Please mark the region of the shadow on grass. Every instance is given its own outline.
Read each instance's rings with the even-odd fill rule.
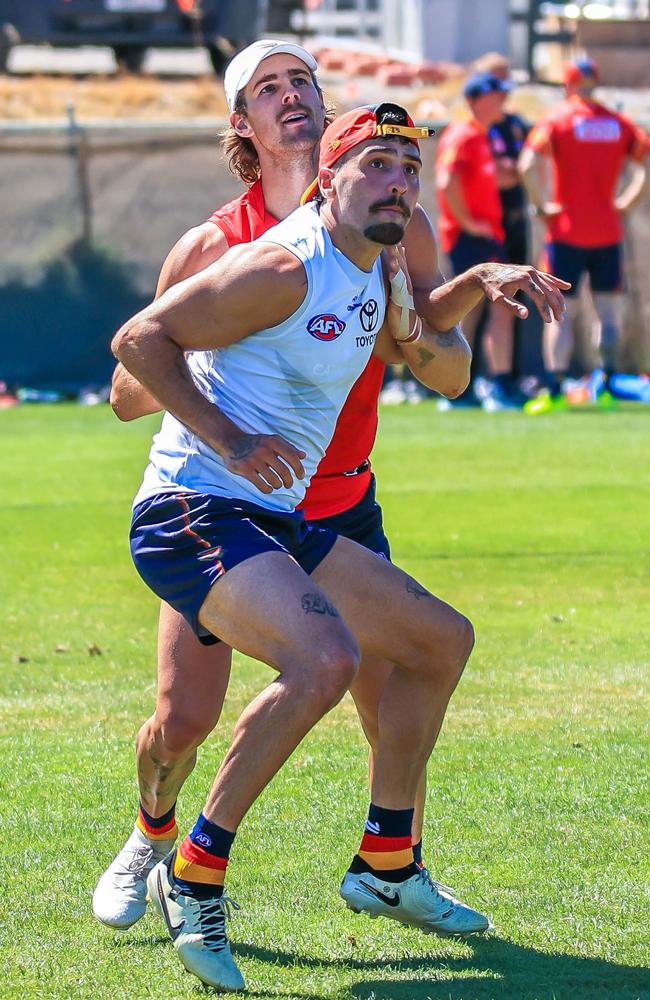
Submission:
[[[283,966],[329,967],[370,972],[386,968],[404,973],[435,974],[436,969],[456,975],[453,979],[364,980],[346,987],[339,996],[360,1000],[503,1000],[510,997],[519,1000],[639,1000],[650,1000],[650,971],[641,967],[621,965],[604,960],[559,953],[542,952],[493,937],[465,942],[472,948],[472,955],[411,958],[401,960],[346,958],[320,961],[312,957],[244,945],[235,945],[232,950],[241,958],[250,958]]]
[[[274,989],[262,992],[246,991],[246,996],[262,998],[290,998],[294,1000],[409,1000],[577,1000],[650,1000],[650,970],[642,967],[620,965],[603,959],[541,951],[490,936],[462,942],[473,951],[454,957],[447,954],[403,958],[380,958],[344,957],[328,959],[261,947],[248,943],[232,944],[233,954],[241,960],[249,959],[278,967],[316,969],[320,968],[371,974],[390,968],[391,972],[414,975],[409,979],[364,979],[341,988],[337,993],[299,993]],[[170,947],[167,935],[150,935],[136,939],[119,936],[113,939],[113,946],[119,949]],[[196,992],[212,995],[214,991],[196,982]],[[436,972],[453,977],[441,979],[436,977]]]
[[[292,1000],[336,1000],[336,995],[317,993],[319,994],[297,992],[293,989],[287,992],[280,990],[258,991],[247,989],[243,993],[230,993],[224,994],[224,991],[206,986],[202,987],[199,985],[194,991],[203,995],[214,996],[223,998],[224,996],[242,997],[246,1000],[249,998],[259,998],[259,1000]]]
[[[229,997],[242,997],[246,1000],[250,998],[259,998],[259,1000],[295,1000],[336,1000],[336,995],[317,993],[319,994],[297,992],[293,989],[286,992],[281,990],[272,989],[267,991],[260,991],[245,989],[244,993],[226,992],[218,988],[211,987],[198,983],[192,992],[202,996]]]

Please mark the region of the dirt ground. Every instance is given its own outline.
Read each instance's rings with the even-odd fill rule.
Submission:
[[[0,76],[0,120],[13,121],[41,121],[65,118],[67,105],[73,102],[77,120],[132,119],[142,121],[171,121],[187,119],[211,119],[223,117],[227,111],[222,84],[212,76],[177,79],[126,75],[121,77],[93,77]]]
[[[210,75],[188,78],[122,75],[74,77],[29,75],[25,76],[0,76],[0,121],[48,121],[66,118],[66,106],[73,102],[78,121],[101,120],[169,121],[222,118],[228,113],[221,81]],[[437,85],[418,86],[411,89],[385,88],[392,98],[406,104],[416,117],[426,120],[440,120],[456,117],[465,111],[461,93],[462,79],[454,78]],[[376,84],[368,78],[349,79],[343,74],[323,74],[326,99],[341,109],[376,100]],[[526,87],[513,94],[512,105],[521,113],[534,121],[547,105],[548,89]]]
[[[0,75],[0,122],[39,122],[65,119],[67,106],[72,102],[78,121],[125,120],[156,122],[221,119],[227,115],[227,110],[222,83],[211,74],[192,77],[141,75],[44,76],[31,74],[18,76]],[[382,87],[382,98],[405,104],[416,118],[428,121],[443,121],[464,115],[467,108],[462,96],[463,78],[456,75],[438,84],[422,84],[409,87]],[[321,72],[320,77],[327,101],[341,110],[357,105],[376,102],[378,83],[371,77],[350,77],[341,72]],[[561,88],[541,84],[525,84],[515,89],[509,101],[510,106],[532,122],[561,97]],[[602,100],[648,126],[650,122],[650,89],[628,89],[602,88]]]

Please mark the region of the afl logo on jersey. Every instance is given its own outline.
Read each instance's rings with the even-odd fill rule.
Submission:
[[[341,335],[345,328],[346,324],[333,314],[321,314],[310,319],[307,328],[308,333],[318,340],[328,342],[336,339]]]

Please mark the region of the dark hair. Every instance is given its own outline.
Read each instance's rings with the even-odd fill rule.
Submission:
[[[232,173],[245,184],[252,185],[260,176],[260,167],[258,154],[253,143],[249,138],[240,136],[230,124],[221,133],[222,150]],[[246,99],[242,89],[237,95],[233,112],[246,115],[247,109]],[[328,103],[325,107],[325,128],[335,119],[335,106]],[[319,86],[313,73],[311,73],[312,80],[322,99],[322,91]]]

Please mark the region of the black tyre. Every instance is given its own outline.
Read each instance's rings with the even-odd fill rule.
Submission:
[[[125,71],[136,74],[142,71],[146,50],[144,47],[134,46],[115,46],[113,50],[119,70]]]

